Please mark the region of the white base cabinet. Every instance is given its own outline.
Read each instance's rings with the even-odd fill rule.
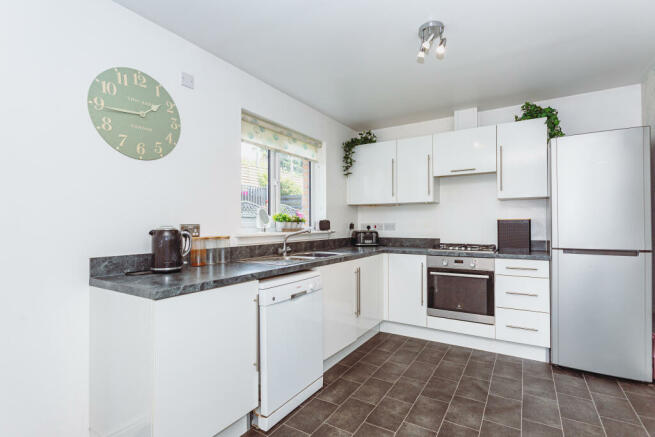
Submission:
[[[90,426],[92,435],[134,435],[152,437],[175,437],[183,435],[211,436],[220,432],[258,406],[257,335],[257,281],[156,301],[92,287],[90,301]]]
[[[383,280],[382,273],[382,254],[350,261],[323,266],[317,269],[321,272],[323,288],[323,318],[324,322],[323,339],[324,349],[323,358],[326,359],[348,346],[379,323],[382,319]]]
[[[427,297],[426,256],[422,255],[394,254],[389,254],[388,259],[388,320],[400,323],[425,327],[427,323]]]
[[[548,145],[546,119],[540,118],[531,120],[501,124],[497,125],[497,160],[498,164],[497,181],[497,198],[504,199],[544,198],[549,196],[548,171]]]

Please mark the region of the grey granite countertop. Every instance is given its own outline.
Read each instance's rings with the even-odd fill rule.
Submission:
[[[210,289],[296,272],[330,264],[342,262],[383,253],[460,256],[544,260],[550,260],[549,251],[535,251],[528,255],[459,252],[445,251],[436,249],[382,246],[362,248],[346,247],[329,249],[329,251],[337,252],[341,255],[328,258],[304,261],[296,264],[283,266],[250,262],[243,260],[222,264],[200,267],[186,267],[180,272],[165,274],[150,274],[139,276],[130,276],[123,274],[117,274],[106,276],[91,276],[89,282],[91,286],[115,291],[153,300],[159,300]]]

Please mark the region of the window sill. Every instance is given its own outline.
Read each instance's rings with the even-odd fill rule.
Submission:
[[[283,241],[284,237],[293,233],[294,232],[254,232],[250,233],[243,233],[232,236],[236,246],[259,244],[264,244]],[[336,231],[331,230],[329,231],[313,231],[310,233],[300,234],[294,237],[292,241],[301,241],[327,239]]]

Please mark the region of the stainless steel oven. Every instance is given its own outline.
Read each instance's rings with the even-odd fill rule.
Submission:
[[[494,324],[494,258],[459,257],[449,256],[427,256],[428,270],[428,315],[447,318],[489,324]]]

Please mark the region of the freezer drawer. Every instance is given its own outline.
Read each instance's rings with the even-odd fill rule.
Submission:
[[[564,366],[604,374],[646,381],[652,380],[651,352],[651,253],[639,253],[630,257],[627,252],[624,256],[583,253],[570,253],[560,250],[553,250],[552,305],[553,320],[552,331],[553,352],[551,361]]]

